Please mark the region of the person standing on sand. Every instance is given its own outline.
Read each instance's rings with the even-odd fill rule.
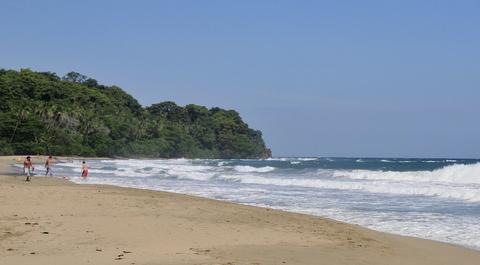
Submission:
[[[24,162],[24,172],[26,175],[26,181],[30,181],[30,179],[33,174],[34,167],[32,163],[31,158],[30,156],[27,156]]]
[[[82,178],[86,179],[88,176],[88,166],[84,160],[82,163]]]
[[[50,155],[46,161],[45,164],[46,171],[45,176],[49,175],[51,176],[54,174],[52,173],[53,159],[51,155]]]

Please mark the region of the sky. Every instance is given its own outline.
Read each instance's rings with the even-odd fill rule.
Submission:
[[[237,110],[251,127],[262,131],[267,145],[272,148],[274,156],[420,157],[447,157],[480,158],[480,1],[306,1],[243,0],[239,1],[42,1],[0,0],[0,67],[10,69],[28,68],[39,71],[52,71],[61,76],[70,71],[76,71],[96,79],[103,84],[120,86],[145,106],[170,99],[182,105],[191,103]]]

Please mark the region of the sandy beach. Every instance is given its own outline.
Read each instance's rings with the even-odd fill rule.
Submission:
[[[17,157],[0,157],[0,265],[32,264],[146,264],[328,264],[479,264],[480,252],[461,247],[432,241],[377,232],[354,225],[347,224],[324,218],[236,204],[178,194],[101,185],[77,185],[61,178],[35,177],[28,184],[23,176],[15,176],[10,167]],[[34,160],[37,166],[43,164],[43,157]]]

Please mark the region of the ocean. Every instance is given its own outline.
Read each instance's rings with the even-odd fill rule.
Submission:
[[[476,249],[480,249],[480,160],[464,159],[351,158],[274,158],[266,160],[218,160],[200,159],[146,160],[133,159],[125,160],[89,160],[90,176],[86,181],[80,178],[81,161],[57,162],[53,173],[60,176],[67,176],[74,182],[84,184],[110,184],[119,186],[181,193],[250,205],[259,206],[326,217],[363,226],[380,231],[441,241]]]

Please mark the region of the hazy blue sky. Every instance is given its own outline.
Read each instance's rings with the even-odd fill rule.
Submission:
[[[267,142],[276,156],[385,156],[430,157],[480,157],[480,1],[199,1],[0,1],[0,68],[24,68],[56,72],[60,75],[74,70],[95,78],[102,83],[119,85],[145,105],[172,99],[182,105],[191,103],[237,109],[250,126],[263,131]]]

